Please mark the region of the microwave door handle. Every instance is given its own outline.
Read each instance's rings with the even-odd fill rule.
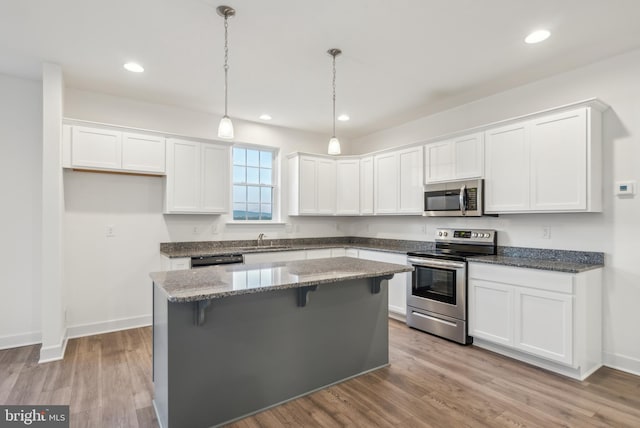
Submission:
[[[460,207],[461,212],[463,216],[466,215],[466,208],[467,204],[466,195],[466,185],[463,185],[460,189],[459,199]]]

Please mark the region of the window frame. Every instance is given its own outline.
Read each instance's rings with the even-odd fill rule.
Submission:
[[[235,143],[231,145],[230,192],[230,219],[229,224],[277,224],[281,222],[281,217],[280,213],[281,205],[280,194],[281,196],[280,155],[280,148],[273,146],[245,143]],[[272,176],[271,185],[256,184],[257,187],[270,187],[272,190],[272,195],[271,220],[239,219],[234,219],[234,187],[236,183],[233,176],[234,162],[234,150],[235,148],[266,152],[267,151],[272,153]],[[248,186],[255,186],[246,182],[237,185]]]

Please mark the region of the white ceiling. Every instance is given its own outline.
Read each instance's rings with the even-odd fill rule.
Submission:
[[[62,64],[67,86],[221,114],[223,107],[223,20],[215,12],[216,5],[227,4],[237,9],[237,16],[229,20],[230,59],[229,116],[255,121],[265,111],[273,116],[272,124],[329,134],[331,130],[331,57],[325,52],[330,48],[341,48],[344,54],[337,58],[337,113],[349,113],[351,121],[337,124],[337,136],[356,137],[623,52],[640,47],[640,0],[268,0],[1,0],[0,5],[0,73],[39,78],[42,60]],[[522,42],[527,33],[542,26],[552,31],[551,39],[538,45],[527,45]],[[124,61],[138,60],[147,70],[142,74],[129,73],[122,68]]]

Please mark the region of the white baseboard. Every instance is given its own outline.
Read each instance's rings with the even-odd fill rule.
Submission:
[[[41,332],[32,332],[16,335],[6,336],[0,337],[0,350],[32,345],[41,343]]]
[[[63,338],[60,343],[52,346],[45,347],[41,347],[40,351],[40,355],[39,364],[55,361],[63,359],[68,341],[68,336],[67,338],[66,332]]]
[[[75,338],[94,335],[135,328],[147,326],[151,325],[152,321],[152,315],[144,315],[140,316],[107,321],[71,326],[67,327],[67,336],[70,338]]]
[[[605,366],[640,376],[640,359],[623,355],[604,352],[603,351],[604,363]]]

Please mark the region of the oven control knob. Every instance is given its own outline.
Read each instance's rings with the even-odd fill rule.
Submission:
[[[438,236],[442,236],[443,234],[442,230],[441,232],[440,230],[438,233]]]
[[[488,233],[486,233],[482,236],[485,238],[489,238],[490,236],[490,234]]]
[[[474,232],[472,234],[473,239],[474,238],[478,237],[478,233]]]
[[[447,232],[444,232],[444,235],[445,237],[449,235],[448,234]]]

